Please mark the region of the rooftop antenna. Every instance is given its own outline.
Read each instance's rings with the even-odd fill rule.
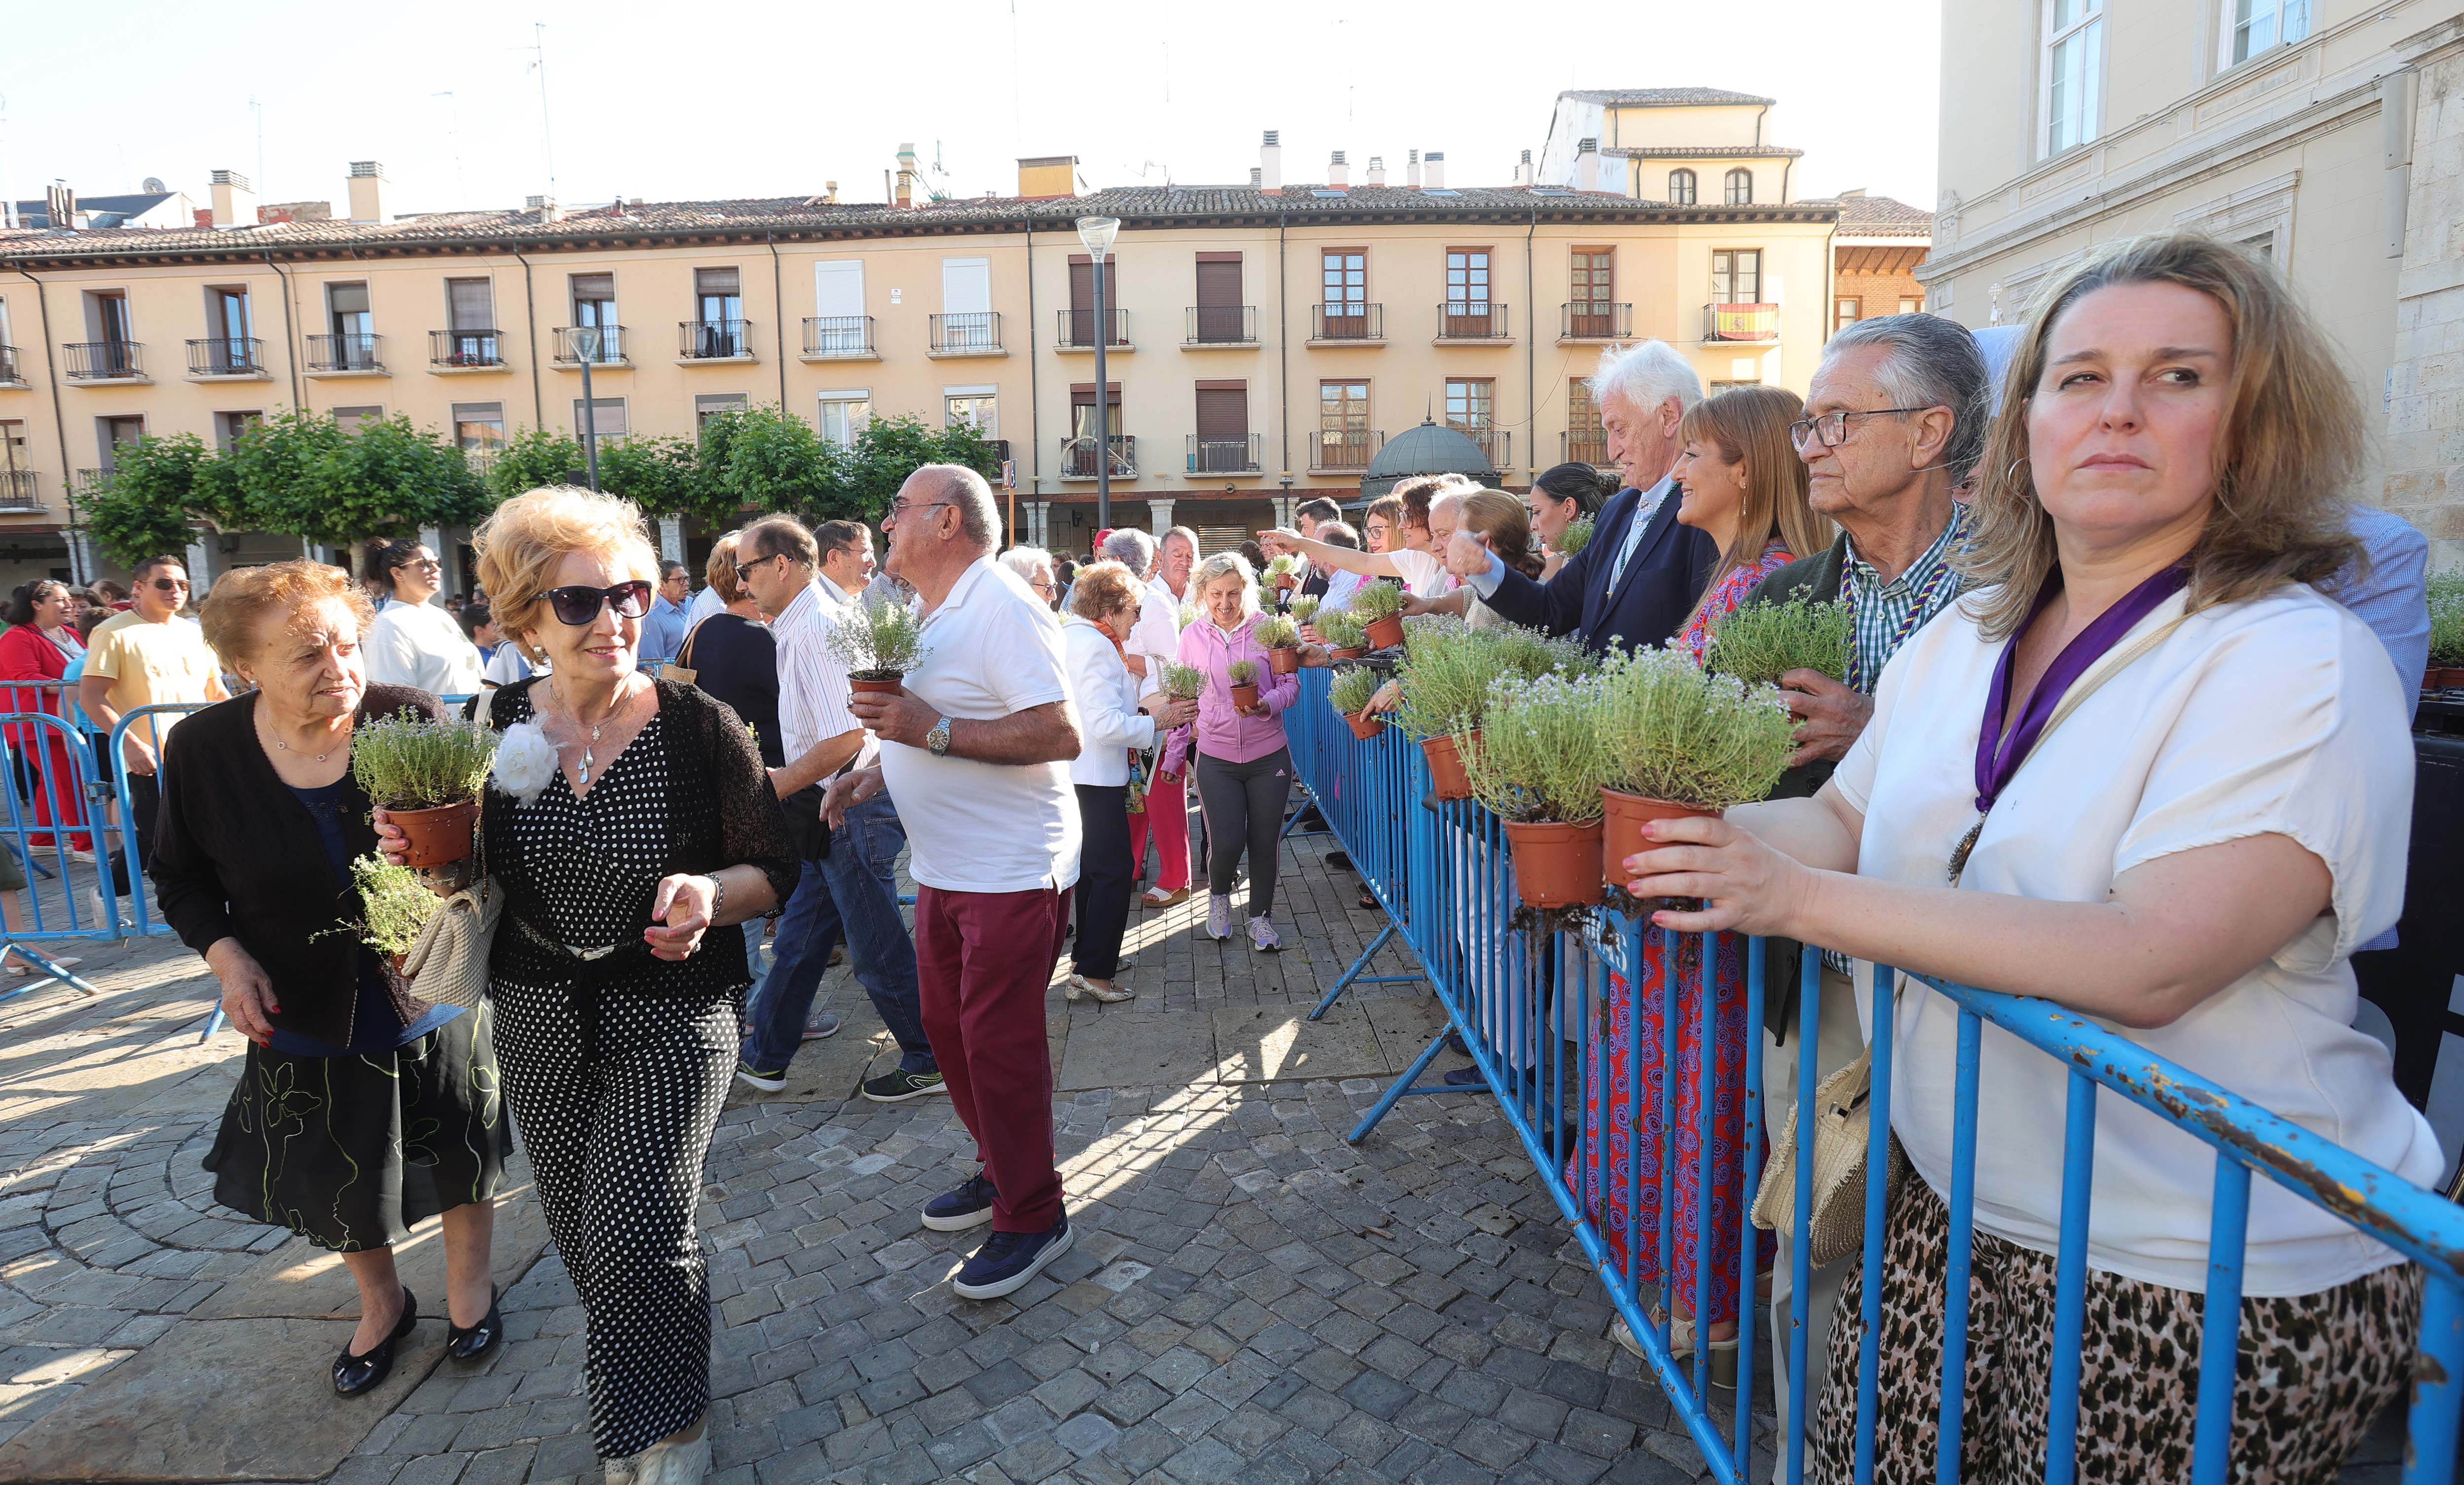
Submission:
[[[451,89],[429,94],[431,99],[441,98],[449,102],[449,123],[448,136],[453,152],[454,179],[457,204],[465,206],[470,204],[459,136],[458,120],[458,100]]]
[[[4,168],[0,168],[0,230],[13,229],[18,225],[14,211],[13,194],[6,187],[7,176]],[[7,100],[5,95],[0,95],[0,137],[5,137],[6,110]]]
[[[249,100],[249,106],[253,114],[256,138],[256,173],[254,180],[259,191],[266,189],[267,177],[265,167],[264,126],[264,114],[262,102],[252,95]]]
[[[530,65],[539,74],[543,154],[546,170],[549,199],[556,198],[556,179],[553,163],[552,137],[549,101],[544,55],[544,23],[535,23],[535,42],[532,48],[534,58]]]

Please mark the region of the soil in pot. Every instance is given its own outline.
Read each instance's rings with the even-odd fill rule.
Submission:
[[[887,676],[849,676],[850,690],[857,694],[877,694],[897,695],[903,690],[903,673]]]
[[[1471,797],[1472,793],[1465,767],[1464,749],[1477,747],[1479,733],[1475,731],[1458,736],[1434,737],[1423,740],[1421,745],[1428,761],[1435,795],[1441,800],[1459,800]]]
[[[1367,625],[1367,637],[1370,648],[1375,650],[1389,649],[1402,645],[1405,637],[1402,617],[1398,614],[1379,618]]]
[[[388,818],[404,831],[407,852],[406,864],[412,869],[427,869],[468,859],[472,853],[473,829],[481,809],[476,800],[423,809],[388,809]]]
[[[1268,661],[1270,673],[1280,675],[1294,675],[1301,667],[1301,652],[1297,647],[1272,649],[1268,651]]]
[[[1365,741],[1375,738],[1383,728],[1384,723],[1381,716],[1365,714],[1346,714],[1345,719],[1355,738]]]
[[[1363,658],[1368,653],[1367,647],[1337,647],[1331,652],[1331,658],[1339,660]]]
[[[1551,908],[1599,904],[1603,898],[1601,873],[1602,823],[1508,822],[1504,823],[1512,853],[1514,874],[1521,901],[1533,907]]]
[[[1229,688],[1233,703],[1238,708],[1245,710],[1258,704],[1261,689],[1255,685],[1234,685]]]

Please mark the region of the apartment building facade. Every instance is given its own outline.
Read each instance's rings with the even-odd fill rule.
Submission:
[[[1940,199],[1929,259],[1918,272],[1932,307],[1972,325],[2023,322],[2049,283],[2100,244],[2148,231],[2197,226],[2277,263],[2337,344],[2373,421],[2373,464],[2358,495],[2404,514],[2431,536],[2438,566],[2464,559],[2464,491],[2453,487],[2464,461],[2464,372],[2453,354],[2464,346],[2464,120],[2448,101],[2464,90],[2464,22],[2452,0],[2032,0],[2026,5],[1945,7]]]
[[[1092,533],[1098,458],[1111,457],[1114,524],[1256,526],[1317,494],[1353,494],[1384,437],[1428,419],[1463,428],[1514,485],[1560,459],[1606,457],[1582,382],[1606,345],[1649,335],[1684,348],[1708,382],[1769,381],[1802,388],[1826,324],[1832,203],[1678,206],[1555,187],[1468,188],[1335,184],[1115,189],[1076,196],[1066,163],[1025,161],[1018,196],[858,206],[815,198],[617,206],[568,214],[539,201],[522,211],[385,220],[375,167],[354,176],[352,217],[250,223],[247,201],[216,188],[217,228],[0,234],[0,583],[92,563],[90,550],[71,558],[77,494],[109,476],[115,447],[142,435],[185,432],[226,443],[254,418],[297,408],[355,419],[406,414],[480,455],[524,426],[581,432],[585,360],[597,437],[689,433],[717,410],[775,402],[844,440],[877,414],[968,422],[1005,445],[1016,538],[1083,550]],[[1092,312],[1092,266],[1072,224],[1089,214],[1119,217],[1102,321]],[[1112,447],[1095,446],[1093,346],[1104,337]],[[280,555],[256,539],[224,538],[223,562]]]

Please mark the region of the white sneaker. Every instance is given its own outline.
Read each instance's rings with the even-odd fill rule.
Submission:
[[[683,1442],[666,1441],[652,1445],[638,1455],[634,1485],[698,1485],[708,1473],[711,1455],[711,1443],[706,1423],[698,1437]]]
[[[1229,894],[1218,895],[1210,894],[1206,931],[1208,938],[1220,942],[1232,938],[1232,898]]]

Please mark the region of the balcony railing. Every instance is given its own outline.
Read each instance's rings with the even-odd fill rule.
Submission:
[[[1455,430],[1473,441],[1481,450],[1493,471],[1504,471],[1511,467],[1511,432],[1493,428],[1469,428],[1450,424]]]
[[[142,344],[123,341],[107,341],[97,343],[76,343],[65,345],[68,361],[67,377],[77,380],[138,379],[143,377]]]
[[[1058,347],[1064,349],[1091,349],[1095,345],[1098,329],[1096,312],[1090,309],[1066,309],[1058,311]],[[1110,307],[1102,313],[1109,328],[1105,343],[1108,347],[1121,347],[1129,345],[1127,310]]]
[[[1321,431],[1312,446],[1312,470],[1343,470],[1367,469],[1374,452],[1385,442],[1382,432],[1353,429]]]
[[[690,320],[680,322],[680,359],[699,360],[750,359],[753,353],[749,321],[740,320]]]
[[[1563,305],[1560,339],[1570,341],[1604,341],[1631,338],[1632,304],[1593,300],[1570,302]]]
[[[554,359],[561,365],[579,365],[587,359],[592,365],[620,364],[627,361],[624,345],[625,327],[620,324],[578,327],[559,327],[553,330],[556,346]],[[594,354],[585,356],[583,352],[590,335],[598,336]]]
[[[0,344],[0,385],[22,385],[24,381],[18,349],[12,345]]]
[[[45,508],[39,499],[38,475],[33,471],[11,470],[0,472],[0,511],[14,512],[39,511]]]
[[[1262,434],[1250,433],[1243,437],[1229,439],[1205,438],[1193,434],[1188,436],[1187,472],[1194,475],[1256,473],[1260,471]]]
[[[1712,303],[1705,306],[1705,340],[1724,342],[1766,342],[1778,340],[1780,336],[1779,305],[1775,303]]]
[[[497,367],[504,366],[500,333],[494,329],[479,330],[446,330],[429,332],[431,366],[443,368],[466,368]]]
[[[1384,339],[1382,304],[1321,304],[1313,305],[1312,341],[1337,343],[1381,343]]]
[[[254,338],[219,338],[215,339],[193,339],[187,342],[188,375],[202,377],[260,377],[266,375],[261,340]]]
[[[1096,439],[1090,435],[1063,440],[1061,448],[1061,478],[1092,479],[1098,477]],[[1111,477],[1115,479],[1133,477],[1136,475],[1135,435],[1117,434],[1111,436]]]
[[[997,354],[1002,350],[999,312],[934,314],[929,317],[929,352],[935,355]]]
[[[1508,305],[1493,301],[1451,301],[1439,307],[1440,326],[1438,339],[1451,341],[1508,340],[1511,334]]]
[[[869,358],[875,355],[872,332],[872,318],[869,316],[842,316],[838,317],[808,317],[803,320],[803,356],[817,358]]]
[[[308,335],[307,369],[314,371],[341,372],[376,372],[385,370],[381,352],[383,336],[371,333],[335,333]]]
[[[110,486],[113,470],[89,468],[74,471],[71,481],[72,498],[89,498],[100,493]]]
[[[1199,305],[1187,308],[1184,344],[1194,345],[1252,345],[1257,344],[1257,311],[1254,305]]]
[[[1591,430],[1561,433],[1561,461],[1584,463],[1604,468],[1610,464],[1605,431]]]

